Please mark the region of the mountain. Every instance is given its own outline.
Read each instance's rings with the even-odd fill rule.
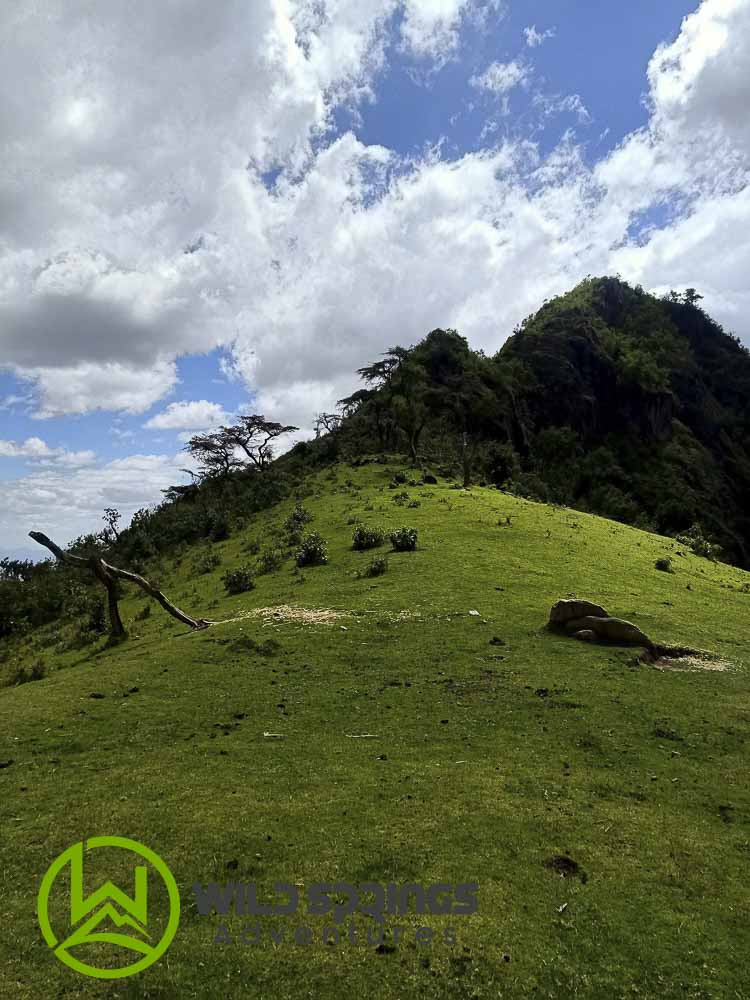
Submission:
[[[455,330],[435,330],[413,348],[393,347],[383,359],[359,371],[368,386],[342,401],[347,419],[339,430],[341,455],[366,449],[399,448],[463,476],[464,483],[485,480],[529,498],[564,504],[667,535],[687,532],[718,545],[727,561],[750,566],[750,353],[700,308],[700,296],[693,290],[659,299],[614,278],[588,279],[569,293],[549,302],[514,332],[493,359],[473,351]]]

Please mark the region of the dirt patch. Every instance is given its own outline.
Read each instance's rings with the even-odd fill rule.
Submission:
[[[587,880],[587,875],[576,861],[565,855],[554,855],[544,861],[544,866],[549,869],[555,872],[562,878],[567,878],[578,877],[584,884]]]
[[[711,652],[686,649],[678,649],[672,650],[658,649],[653,652],[645,652],[640,660],[659,670],[666,671],[689,672],[700,671],[725,672],[734,668],[735,664]]]
[[[251,609],[239,613],[236,617],[217,624],[222,624],[250,619],[262,619],[264,625],[272,625],[284,622],[289,622],[307,625],[316,625],[320,624],[329,625],[333,624],[340,620],[351,616],[350,612],[333,609],[319,608],[307,608],[284,605]]]

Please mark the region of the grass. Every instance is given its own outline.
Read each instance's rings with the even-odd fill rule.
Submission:
[[[213,546],[221,564],[206,575],[193,574],[189,557],[160,568],[163,590],[189,613],[227,621],[191,635],[157,608],[139,621],[143,595],[129,592],[121,607],[131,637],[123,645],[65,649],[66,630],[42,629],[0,661],[0,682],[10,683],[22,665],[44,661],[43,679],[0,689],[0,766],[0,808],[4,929],[0,946],[0,997],[213,997],[336,998],[343,996],[453,998],[537,997],[748,998],[750,799],[746,745],[750,732],[749,574],[684,553],[677,543],[577,512],[526,502],[491,489],[409,488],[418,509],[394,505],[388,485],[397,467],[367,466],[317,476],[303,501],[328,546],[328,564],[297,569],[291,559],[257,581],[253,592],[227,597],[221,575],[248,562],[248,538],[279,546],[291,501],[256,519],[245,532]],[[105,983],[85,979],[58,963],[41,938],[34,913],[39,880],[55,856],[80,838],[105,834],[137,838],[162,855],[176,877],[184,906],[178,934],[164,958],[134,979]],[[253,881],[272,900],[274,882],[479,882],[479,911],[471,916],[388,916],[385,946],[211,944],[221,919],[197,914],[193,882]],[[712,650],[734,666],[725,673],[660,671],[639,663],[634,651],[576,642],[543,629],[553,601],[575,595],[594,599],[664,643]],[[419,531],[416,552],[388,552],[388,573],[374,579],[359,575],[373,553],[352,551],[352,518],[391,530],[407,525]],[[329,919],[302,915],[260,921],[289,935],[301,924],[320,932]],[[415,943],[419,924],[442,930],[455,927],[456,945]],[[334,611],[326,614],[249,612],[284,607]],[[672,559],[672,574],[654,568],[658,558]],[[232,933],[256,918],[230,918]],[[407,928],[396,948],[394,925]]]

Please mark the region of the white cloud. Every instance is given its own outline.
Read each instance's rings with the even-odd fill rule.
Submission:
[[[226,412],[221,405],[206,400],[173,402],[164,410],[150,418],[144,425],[145,429],[160,430],[197,431],[212,429],[227,423],[231,420],[231,415]]]
[[[87,8],[54,2],[13,20],[0,67],[0,128],[9,150],[0,179],[0,343],[3,360],[36,386],[42,416],[113,408],[143,414],[176,385],[175,356],[223,346],[226,372],[245,380],[267,416],[309,428],[312,417],[355,388],[354,370],[395,343],[412,344],[434,326],[458,326],[474,345],[495,351],[522,317],[587,274],[615,272],[654,289],[695,285],[718,318],[749,341],[750,209],[750,0],[706,0],[649,63],[649,123],[592,167],[571,133],[546,157],[531,142],[492,136],[493,147],[448,159],[439,146],[413,161],[329,130],[334,106],[366,99],[384,57],[388,18],[403,13],[401,47],[439,63],[455,53],[466,18],[479,16],[481,5],[451,0],[341,0],[337,3],[230,2],[210,11],[195,0],[181,6],[151,4],[137,20],[113,3]],[[472,82],[503,102],[516,86],[531,86],[531,70],[522,59],[492,65]],[[543,97],[541,111],[587,117],[580,97]],[[175,467],[163,458],[140,496],[153,499],[156,479]],[[261,172],[275,165],[285,167],[272,192],[266,189]],[[635,239],[634,223],[652,219],[652,231]],[[655,224],[667,203],[675,221]]]
[[[43,464],[50,464],[73,467],[92,465],[96,457],[94,452],[90,450],[85,450],[73,452],[63,448],[53,448],[41,439],[37,437],[30,437],[21,443],[7,440],[0,440],[0,457],[18,458]]]
[[[160,491],[185,478],[180,469],[188,464],[187,456],[134,455],[96,467],[71,470],[51,469],[36,471],[18,480],[0,482],[0,535],[8,548],[17,549],[26,545],[29,530],[42,530],[60,544],[64,544],[81,534],[96,530],[101,524],[102,511],[108,506],[120,510],[125,524],[137,509],[151,505],[160,498]],[[39,549],[35,556],[42,558],[48,554]]]
[[[477,0],[405,0],[403,7],[403,20],[401,28],[401,35],[405,47],[420,57],[429,57],[439,68],[458,48],[462,21],[468,19],[483,21],[490,15],[501,17],[505,10],[503,0]]]
[[[555,37],[555,29],[553,28],[541,32],[537,30],[536,26],[532,25],[524,29],[524,34],[527,46],[531,48],[539,47],[547,40]]]
[[[471,78],[471,84],[479,89],[488,91],[499,96],[503,96],[516,87],[528,82],[530,75],[529,68],[519,61],[515,60],[507,63],[493,62],[482,74]]]

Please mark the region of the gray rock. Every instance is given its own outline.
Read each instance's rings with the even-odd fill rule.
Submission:
[[[609,617],[586,616],[581,618],[568,621],[565,625],[565,629],[570,633],[577,633],[581,631],[593,631],[597,639],[617,644],[641,646],[650,649],[653,645],[652,641],[635,625],[625,620]]]
[[[570,621],[586,617],[608,618],[609,614],[604,608],[591,602],[583,600],[560,600],[552,607],[550,615],[550,624],[561,626],[565,625]]]
[[[597,637],[595,632],[592,630],[585,630],[585,629],[574,633],[573,637],[579,640],[591,642],[595,641]]]

